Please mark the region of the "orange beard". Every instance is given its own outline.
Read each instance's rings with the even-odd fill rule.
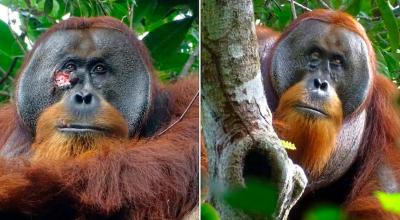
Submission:
[[[120,146],[122,145],[123,141],[122,139],[113,139],[103,136],[94,136],[72,137],[66,134],[55,133],[48,137],[44,140],[36,142],[32,145],[33,152],[32,155],[32,161],[35,162],[44,160],[47,161],[57,161],[74,157],[81,156],[85,157],[90,155],[94,153],[100,149],[106,149],[111,147]]]
[[[57,161],[78,156],[88,156],[94,153],[100,149],[106,149],[117,146],[122,146],[122,143],[128,139],[128,126],[121,114],[109,104],[103,100],[101,103],[101,107],[98,114],[91,120],[91,124],[102,125],[106,126],[110,130],[106,133],[90,133],[83,135],[75,135],[58,131],[57,124],[61,121],[68,123],[72,121],[76,121],[65,108],[63,101],[61,101],[46,109],[40,116],[38,120],[35,139],[31,149],[31,161],[35,162],[43,160],[48,161]]]
[[[274,113],[273,124],[276,131],[279,137],[284,140],[289,141],[295,144],[296,150],[288,152],[289,156],[305,170],[311,178],[318,177],[323,170],[336,146],[336,138],[342,124],[342,107],[341,102],[336,94],[328,99],[322,106],[322,110],[329,116],[325,117],[315,117],[296,110],[293,106],[299,102],[310,103],[308,95],[304,86],[304,82],[300,82],[291,87],[284,93],[280,99],[278,107]]]

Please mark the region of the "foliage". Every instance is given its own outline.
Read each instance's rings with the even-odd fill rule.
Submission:
[[[255,177],[246,178],[245,188],[241,185],[230,187],[228,187],[220,181],[210,183],[208,187],[212,194],[216,200],[222,200],[232,208],[240,210],[257,218],[270,217],[273,213],[277,204],[278,198],[278,191],[276,186],[268,182],[268,180]],[[203,203],[201,207],[201,220],[219,220],[220,218],[218,213],[213,206],[207,203]]]
[[[327,8],[335,10],[343,10],[354,16],[365,28],[375,50],[378,61],[379,71],[386,76],[395,82],[400,85],[400,20],[400,10],[399,1],[393,0],[329,0],[294,0],[296,15],[299,15],[313,9],[320,8]],[[259,23],[280,31],[287,27],[293,19],[293,15],[291,9],[291,4],[289,0],[254,0],[254,7],[256,18]]]
[[[38,37],[51,26],[64,18],[71,16],[87,17],[108,15],[117,18],[135,30],[138,36],[143,39],[152,56],[154,64],[162,80],[173,80],[188,72],[197,72],[199,64],[198,58],[194,59],[189,59],[198,48],[199,43],[198,32],[198,0],[72,0],[0,0],[1,4],[18,13],[18,17],[21,22],[20,28],[22,33],[18,35],[11,27],[16,24],[17,20],[11,20],[7,22],[0,21],[0,102],[8,99],[11,95],[13,81],[20,66],[23,57],[31,47]],[[11,65],[15,57],[19,57],[15,66]],[[183,70],[186,62],[190,67]],[[189,60],[195,60],[191,64]]]
[[[246,213],[261,217],[267,217],[272,215],[274,211],[277,204],[278,198],[278,194],[277,187],[269,183],[265,180],[258,179],[254,178],[246,179],[246,187],[236,187],[225,192],[223,196],[224,200],[233,208],[241,210]]]
[[[219,214],[218,213],[213,206],[207,203],[202,203],[201,206],[201,219],[204,220],[220,220]]]
[[[309,210],[306,214],[304,219],[307,220],[342,220],[346,219],[345,214],[341,210],[339,207],[331,205],[321,205],[317,207],[316,207],[313,209]]]
[[[281,144],[285,149],[292,150],[296,150],[296,148],[294,144],[288,141],[282,140],[281,139]]]
[[[375,195],[378,199],[382,206],[386,211],[392,212],[400,215],[400,193],[392,193],[392,194],[381,192],[379,192],[379,191],[375,193]]]

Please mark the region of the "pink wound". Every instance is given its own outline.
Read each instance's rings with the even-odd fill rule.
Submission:
[[[55,82],[56,86],[61,87],[69,86],[71,85],[70,80],[70,74],[66,72],[61,71],[57,71],[55,74]]]

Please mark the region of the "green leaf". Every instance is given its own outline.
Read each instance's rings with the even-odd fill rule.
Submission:
[[[1,20],[0,21],[0,34],[1,38],[0,51],[0,67],[4,70],[8,70],[9,66],[10,67],[11,63],[15,56],[22,56],[23,52],[17,43],[12,34],[7,24]]]
[[[388,70],[390,73],[392,79],[397,77],[395,73],[400,71],[400,65],[399,61],[395,58],[395,55],[384,50],[382,50],[383,52],[384,58],[386,62]]]
[[[29,6],[26,4],[30,4],[30,2],[28,1],[19,0],[17,3],[15,0],[2,0],[0,1],[2,5],[7,6],[9,8],[15,8],[16,5],[18,5],[18,8],[22,8],[25,9]]]
[[[392,49],[392,51],[397,51],[395,50],[399,48],[399,43],[400,37],[399,28],[395,17],[388,4],[385,0],[377,0],[377,3],[382,17],[385,25],[387,29]]]
[[[44,13],[47,15],[49,15],[51,12],[53,8],[53,0],[45,0],[44,7]]]
[[[163,16],[164,17],[168,15],[168,13],[174,9],[181,8],[190,8],[193,13],[193,16],[196,17],[198,16],[198,12],[199,2],[198,0],[167,0],[169,1],[162,0],[158,0],[158,5],[156,11],[160,13],[159,16]]]
[[[328,205],[322,205],[324,206],[320,206],[308,211],[305,216],[305,220],[342,220],[346,219],[346,216],[345,215],[339,207]]]
[[[360,13],[362,13],[368,16],[369,15],[371,15],[372,11],[372,3],[374,2],[370,1],[361,1]]]
[[[58,14],[64,10],[63,8],[61,11],[60,4],[55,0],[53,0],[53,5],[51,13],[50,11],[50,16],[57,19],[61,18],[64,14],[61,14],[63,15],[58,17]]]
[[[187,61],[188,60],[190,55],[185,53],[174,53],[169,56],[165,57],[160,61],[162,62],[156,62],[155,64],[158,70],[173,72],[180,72],[183,66]]]
[[[246,182],[246,187],[238,187],[226,192],[224,196],[224,200],[232,207],[236,209],[239,209],[249,214],[267,217],[271,216],[275,210],[277,204],[278,196],[277,188],[273,185],[260,180],[253,179]]]
[[[193,21],[193,18],[185,18],[185,19],[173,21],[165,24],[155,29],[146,36],[143,40],[150,51],[153,58],[158,62],[163,62],[163,60],[169,56],[174,53],[179,52],[178,49],[181,44]]]
[[[27,20],[27,34],[29,38],[30,39],[34,42],[39,36],[42,32],[41,28],[43,28],[43,25],[40,20],[37,19],[37,17],[28,17]]]
[[[110,16],[114,17],[120,20],[123,18],[125,18],[123,20],[125,24],[129,25],[128,12],[128,3],[121,3],[117,4],[113,4],[112,9],[110,12]]]
[[[342,1],[343,0],[331,0],[330,2],[332,7],[335,9],[339,9],[340,5],[341,7]]]
[[[355,16],[360,12],[361,6],[362,1],[360,0],[352,0],[352,1],[348,7],[347,7],[346,11],[350,14],[354,16]]]
[[[400,193],[393,193],[391,194],[379,191],[375,193],[375,195],[378,199],[382,206],[384,210],[398,214],[400,214]]]
[[[159,1],[156,8],[155,7],[154,13],[148,16],[146,16],[146,21],[150,23],[153,23],[161,20],[169,15],[179,3],[179,2],[174,0],[172,1]]]
[[[94,13],[94,11],[89,5],[90,2],[85,0],[77,0],[76,2],[72,1],[70,1],[71,3],[71,15],[76,16],[84,17],[88,17],[93,10]]]
[[[66,14],[67,12],[68,14],[67,7],[67,6],[65,2],[63,1],[65,0],[56,0],[56,1],[58,5],[58,10],[53,10],[52,15],[55,17],[60,18]]]
[[[218,213],[215,209],[214,207],[207,203],[202,203],[201,206],[201,220],[220,220],[219,214]]]
[[[389,78],[392,78],[388,69],[388,65],[387,64],[381,48],[376,46],[374,49],[376,52],[377,61],[378,65],[378,69],[379,73],[383,74],[384,75]]]
[[[279,29],[282,29],[287,26],[290,21],[292,20],[292,16],[291,9],[289,4],[287,4],[280,8],[274,8],[274,13],[278,20]]]
[[[134,8],[134,16],[133,23],[137,23],[144,17],[150,14],[152,14],[157,5],[157,0],[138,0],[137,2],[136,0],[136,5]]]
[[[282,140],[281,141],[281,145],[286,149],[292,150],[296,150],[296,148],[294,144],[288,141]]]

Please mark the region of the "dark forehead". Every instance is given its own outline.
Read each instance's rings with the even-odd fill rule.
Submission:
[[[336,25],[331,24],[321,21],[312,19],[301,22],[298,26],[293,29],[291,33],[288,37],[297,40],[295,41],[300,41],[309,45],[315,44],[328,50],[328,51],[337,50],[347,53],[347,52],[351,52],[357,54],[362,54],[367,52],[367,46],[361,36],[343,27]]]
[[[38,46],[37,50],[53,51],[57,51],[60,53],[65,53],[72,54],[83,57],[96,56],[102,56],[110,51],[117,52],[127,52],[133,49],[132,44],[124,34],[116,30],[103,28],[91,28],[93,29],[73,30],[60,30],[55,32],[51,35],[44,41]]]

